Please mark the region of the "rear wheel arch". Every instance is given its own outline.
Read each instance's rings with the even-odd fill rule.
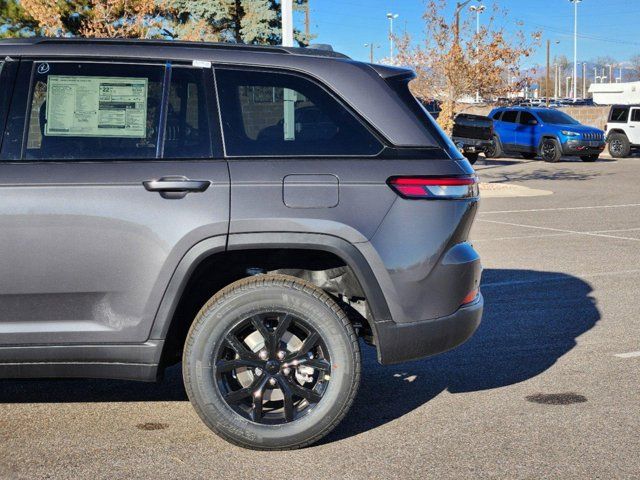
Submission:
[[[368,263],[360,251],[350,243],[340,238],[322,234],[265,233],[231,235],[228,248],[221,248],[217,242],[205,240],[191,249],[180,263],[166,291],[152,329],[151,338],[165,340],[161,362],[164,367],[179,360],[187,333],[200,308],[216,293],[235,281],[255,274],[286,270],[290,276],[293,270],[301,270],[294,273],[304,279],[311,272],[316,273],[326,268],[346,268],[353,276],[358,285],[353,287],[354,293],[359,288],[369,314],[369,319],[331,292],[340,305],[348,314],[353,324],[361,324],[361,332],[377,345],[377,331],[376,322],[388,321],[391,317],[380,287]]]

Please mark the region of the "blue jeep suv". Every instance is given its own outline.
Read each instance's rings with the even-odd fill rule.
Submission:
[[[544,160],[550,162],[558,162],[562,156],[579,156],[583,161],[590,162],[596,161],[605,147],[604,132],[599,129],[583,125],[565,113],[560,111],[546,108],[533,108],[509,107],[493,109],[489,115],[494,121],[495,135],[493,145],[485,154],[488,158],[501,156],[505,154],[521,154],[524,158],[531,159],[539,155]]]

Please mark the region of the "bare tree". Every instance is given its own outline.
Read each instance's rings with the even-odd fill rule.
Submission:
[[[416,45],[408,35],[396,39],[399,53],[395,63],[410,66],[416,70],[417,78],[410,87],[416,96],[425,100],[439,100],[443,105],[438,120],[445,131],[450,132],[453,124],[453,117],[461,100],[477,94],[487,98],[504,96],[511,92],[519,91],[529,81],[521,72],[521,61],[531,54],[540,36],[535,33],[528,37],[520,29],[508,36],[503,28],[495,28],[494,23],[498,14],[507,15],[495,7],[488,22],[477,34],[468,19],[459,26],[455,17],[451,19],[445,17],[446,0],[429,0],[423,18],[425,25],[425,38]]]

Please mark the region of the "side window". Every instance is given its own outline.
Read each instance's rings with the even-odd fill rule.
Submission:
[[[210,73],[210,69],[198,69],[183,67],[173,67],[169,94],[164,146],[164,158],[211,158],[211,146],[208,111],[205,90],[205,75]]]
[[[373,155],[381,151],[382,145],[348,110],[319,85],[297,75],[280,73],[216,69],[216,76],[226,150],[228,156],[363,155]]]
[[[536,118],[531,113],[522,111],[519,118],[518,123],[524,125],[532,125],[531,121],[533,121],[537,122]]]
[[[501,120],[504,122],[512,123],[516,123],[518,112],[517,110],[508,110],[504,112]]]
[[[609,122],[620,123],[626,123],[628,119],[628,115],[629,109],[624,107],[620,108],[613,107],[611,111],[610,116]]]
[[[31,99],[25,145],[24,158],[32,160],[47,159],[119,159],[156,158],[164,67],[156,66],[103,63],[47,62],[36,62],[30,91]]]
[[[636,109],[633,109],[631,115],[631,121],[634,122],[640,122],[640,109]]]
[[[499,121],[503,113],[503,111],[499,111],[495,113],[492,118],[497,121]]]

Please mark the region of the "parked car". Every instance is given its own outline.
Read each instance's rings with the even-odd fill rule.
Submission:
[[[89,377],[157,381],[167,366],[181,362],[186,391],[199,417],[216,433],[234,444],[257,449],[287,449],[305,446],[327,435],[347,414],[358,389],[362,366],[359,338],[375,346],[378,360],[386,366],[451,350],[471,336],[481,320],[480,258],[467,239],[477,209],[479,190],[474,170],[409,92],[412,70],[355,62],[338,53],[309,49],[160,41],[33,38],[0,42],[1,195],[0,212],[0,378]]]
[[[599,129],[583,125],[565,113],[557,110],[542,108],[531,108],[514,107],[493,109],[489,116],[494,120],[495,137],[494,142],[494,148],[484,152],[489,157],[497,157],[505,154],[509,155],[518,154],[528,159],[532,159],[539,155],[544,160],[550,162],[558,162],[562,156],[579,156],[584,162],[592,162],[597,160],[599,155],[605,147],[604,132]]]
[[[494,134],[493,126],[493,122],[491,118],[484,116],[468,114],[459,114],[455,117],[452,135],[452,140],[456,146],[470,162],[472,165],[477,161],[479,154],[492,147]]]
[[[608,120],[604,130],[607,134],[606,139],[610,155],[615,158],[624,158],[629,156],[631,152],[640,148],[640,105],[613,105],[610,110]]]

